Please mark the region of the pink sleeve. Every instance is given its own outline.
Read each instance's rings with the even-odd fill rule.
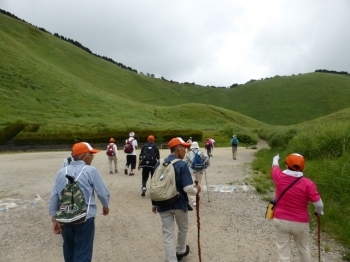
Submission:
[[[320,194],[318,192],[315,184],[310,180],[309,179],[308,189],[309,195],[308,193],[309,201],[312,202],[316,202],[320,200],[321,198]]]

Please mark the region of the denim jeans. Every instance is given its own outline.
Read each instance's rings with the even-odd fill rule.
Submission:
[[[75,225],[65,225],[62,227],[63,247],[63,253],[65,262],[89,262],[92,260],[93,246],[94,234],[95,230],[94,219],[93,217],[88,219],[83,223]]]

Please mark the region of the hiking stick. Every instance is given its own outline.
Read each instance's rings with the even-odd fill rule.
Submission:
[[[321,258],[320,243],[320,215],[316,215],[317,217],[317,226],[318,242],[318,261],[321,262]]]
[[[208,202],[210,203],[209,197],[209,193],[207,181],[206,170],[205,168],[204,171],[205,172],[204,175],[205,173],[206,186],[208,198]]]
[[[199,208],[200,202],[199,191],[196,195],[196,206],[197,222],[197,226],[198,232],[197,236],[198,250],[199,262],[203,261],[201,260],[201,256],[200,239],[200,223]],[[195,181],[196,186],[198,185],[198,181]]]

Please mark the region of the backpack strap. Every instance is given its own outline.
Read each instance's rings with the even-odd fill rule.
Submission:
[[[80,172],[75,180],[76,183],[77,181],[85,168],[87,165],[85,165]],[[89,201],[87,207],[87,212],[85,213],[88,214],[89,213],[89,209],[91,200],[92,193],[89,198]],[[87,216],[88,215],[86,215],[85,219],[86,222]],[[67,173],[67,168],[66,171]]]

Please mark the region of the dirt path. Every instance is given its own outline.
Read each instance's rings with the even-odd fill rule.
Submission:
[[[232,160],[231,148],[215,148],[207,174],[207,180],[209,191],[209,203],[207,192],[202,193],[200,205],[200,219],[201,227],[200,236],[202,261],[277,261],[272,222],[264,219],[266,205],[251,187],[242,187],[244,179],[252,176],[250,165],[256,150],[239,147],[237,160]],[[0,154],[0,260],[11,262],[28,261],[46,261],[50,262],[63,261],[62,250],[62,237],[52,234],[50,218],[48,214],[48,203],[55,176],[64,158],[68,156],[69,152]],[[110,215],[105,217],[101,215],[101,205],[96,218],[96,228],[93,261],[164,261],[164,247],[161,234],[160,217],[152,213],[148,191],[145,198],[140,197],[141,175],[137,170],[135,177],[126,176],[122,173],[125,162],[125,154],[119,150],[119,174],[109,175],[107,159],[104,151],[96,155],[92,164],[99,170],[111,194]],[[191,248],[190,254],[183,261],[198,261],[197,236],[197,220],[195,211],[189,214],[190,219],[189,232],[187,241]],[[322,261],[341,261],[339,253],[322,252]],[[317,256],[317,246],[312,239],[312,255],[316,262]],[[169,150],[161,150],[161,157],[167,157]],[[265,143],[259,141],[258,148],[266,147]],[[1,210],[5,208],[5,203],[9,205],[9,210]],[[229,191],[235,189],[231,192],[217,192],[213,191]],[[232,183],[233,187],[224,187]],[[296,257],[296,249],[292,253]]]

